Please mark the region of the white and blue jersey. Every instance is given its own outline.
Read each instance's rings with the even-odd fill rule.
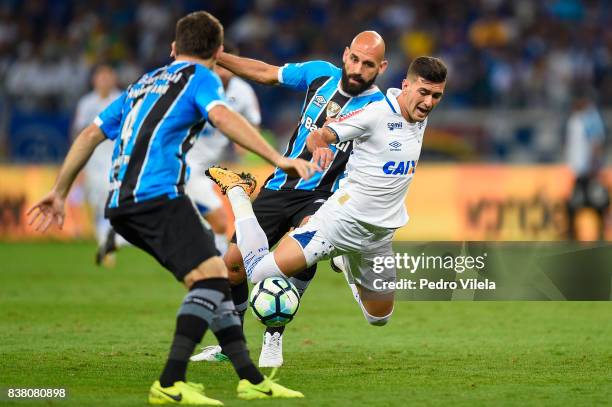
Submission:
[[[350,95],[341,89],[342,70],[330,63],[323,61],[312,61],[303,63],[287,64],[279,69],[278,78],[280,84],[293,89],[307,91],[303,105],[300,121],[290,140],[284,155],[290,158],[301,158],[308,161],[313,157],[306,147],[306,138],[310,132],[323,126],[327,119],[343,116],[362,108],[370,103],[384,99],[382,92],[375,86],[355,96]],[[338,188],[339,182],[344,175],[344,170],[353,147],[352,141],[347,141],[330,147],[335,153],[334,159],[330,166],[322,173],[317,173],[308,180],[290,176],[278,167],[264,184],[265,188],[273,190],[296,190],[333,192]]]
[[[109,139],[114,140],[113,164],[110,175],[111,189],[107,203],[107,210],[114,210],[162,197],[172,199],[184,194],[184,186],[187,167],[185,156],[208,120],[208,112],[217,104],[225,104],[223,86],[218,76],[203,65],[182,61],[176,61],[171,64],[157,69],[144,75],[135,83],[131,85],[106,109],[96,118],[95,123]]]

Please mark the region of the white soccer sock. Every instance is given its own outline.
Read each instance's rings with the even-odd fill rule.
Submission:
[[[123,247],[131,245],[127,240],[117,233],[115,235],[115,245],[118,247]]]
[[[266,235],[259,224],[254,214],[248,194],[240,187],[235,187],[226,192],[235,216],[235,224],[237,245],[242,255],[244,265],[247,276],[252,283],[256,283],[266,278],[276,276],[285,277],[276,264],[273,254],[269,252],[268,240]]]
[[[242,256],[245,269],[248,277],[251,278],[251,274],[253,270],[263,257],[269,253],[268,241],[266,235],[258,223],[255,217],[235,219],[236,236],[237,244]]]
[[[361,305],[361,300],[358,289],[357,290],[356,284],[352,281],[355,281],[351,278],[349,278],[349,271],[346,264],[343,259],[342,256],[336,256],[342,258],[342,260],[339,265],[337,262],[336,264],[342,271],[342,273],[348,285],[352,292],[354,298],[357,303]]]
[[[255,218],[255,215],[253,211],[249,196],[243,188],[237,186],[230,189],[226,194],[230,202],[236,220],[251,218]]]
[[[355,284],[353,283],[348,282],[349,287],[351,290],[354,298],[356,302],[362,306],[360,295],[358,290]]]
[[[251,282],[256,283],[270,277],[280,277],[287,278],[282,272],[279,268],[275,261],[273,253],[267,253],[265,256],[261,257],[259,261],[252,268],[249,275],[249,270],[245,268]]]
[[[360,301],[360,305],[362,310],[362,312],[366,320],[370,325],[377,326],[383,326],[387,324],[391,317],[393,312],[393,310],[387,315],[380,317],[374,316],[369,313],[368,312]]]
[[[98,247],[104,245],[107,239],[109,231],[111,228],[110,222],[104,218],[103,214],[96,214],[96,239],[98,243]]]
[[[215,245],[217,249],[221,254],[221,256],[224,256],[228,248],[228,240],[225,234],[214,233],[214,235]]]
[[[365,307],[362,301],[358,290],[355,284],[349,282],[348,284],[353,294],[354,298],[359,305],[366,320],[370,325],[379,326],[383,326],[388,322],[391,317],[393,310],[386,316],[380,317],[374,316],[369,313]]]

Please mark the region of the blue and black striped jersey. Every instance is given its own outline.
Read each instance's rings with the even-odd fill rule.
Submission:
[[[377,87],[373,87],[355,96],[349,95],[341,89],[341,82],[342,70],[330,63],[323,61],[312,61],[304,63],[286,64],[279,71],[279,81],[282,85],[298,90],[305,90],[306,94],[301,113],[300,121],[291,138],[284,155],[291,158],[302,158],[308,161],[312,158],[311,154],[306,148],[305,140],[310,132],[322,126],[327,119],[346,115],[367,105],[372,102],[384,99],[384,95]],[[278,167],[264,184],[265,188],[273,190],[312,190],[333,192],[338,188],[339,182],[344,176],[345,167],[352,150],[352,141],[330,146],[335,153],[334,160],[326,171],[316,174],[308,180],[290,176]]]
[[[184,194],[186,170],[185,156],[208,120],[208,113],[214,106],[225,103],[222,83],[216,74],[203,65],[182,61],[176,61],[171,64],[157,69],[144,75],[135,83],[129,86],[126,91],[96,118],[95,122],[109,139],[115,140],[113,163],[110,176],[111,188],[107,204],[108,209],[121,208],[160,197],[175,198]]]

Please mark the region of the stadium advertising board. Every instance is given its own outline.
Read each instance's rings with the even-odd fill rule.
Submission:
[[[52,228],[44,234],[36,233],[32,227],[28,227],[26,221],[26,212],[31,205],[45,195],[53,184],[57,175],[58,170],[57,166],[0,166],[0,239],[7,240],[52,239],[68,239],[89,238],[93,237],[93,227],[84,198],[84,192],[82,180],[78,179],[67,200],[66,217],[63,229]]]
[[[467,241],[491,240],[510,241],[549,241],[564,240],[567,227],[567,218],[565,212],[565,202],[572,188],[572,175],[565,166],[450,165],[420,163],[407,200],[407,207],[411,218],[407,225],[397,232],[395,238],[399,241]],[[57,173],[57,166],[2,166],[0,170],[0,238],[13,240],[42,238],[25,225],[25,212],[30,205],[50,188]],[[62,231],[53,230],[42,236],[64,239],[91,237],[93,228],[83,196],[83,187],[80,181],[69,195],[66,222]],[[270,172],[269,166],[240,168],[257,176],[259,187],[263,184]],[[584,222],[585,236],[591,236],[592,223],[588,220]],[[603,174],[609,190],[612,170],[608,169]],[[608,241],[612,236],[612,227],[607,224],[606,235]],[[228,215],[232,218],[228,205]]]
[[[517,166],[495,165],[431,165],[422,162],[418,169],[407,200],[407,206],[411,219],[396,235],[396,240],[460,240],[549,241],[565,239],[567,228],[566,201],[571,192],[573,180],[570,170],[564,166]],[[609,190],[612,172],[608,169],[603,175]],[[590,222],[586,221],[583,228],[592,229]],[[605,234],[610,239],[610,225]],[[588,230],[584,233],[590,236],[592,231]]]

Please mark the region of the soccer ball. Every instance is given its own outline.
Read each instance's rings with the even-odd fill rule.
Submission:
[[[297,290],[293,284],[285,278],[279,277],[271,277],[258,282],[252,289],[249,300],[252,311],[256,318],[265,325],[271,327],[276,327],[284,325],[291,321],[298,310],[300,297]]]

